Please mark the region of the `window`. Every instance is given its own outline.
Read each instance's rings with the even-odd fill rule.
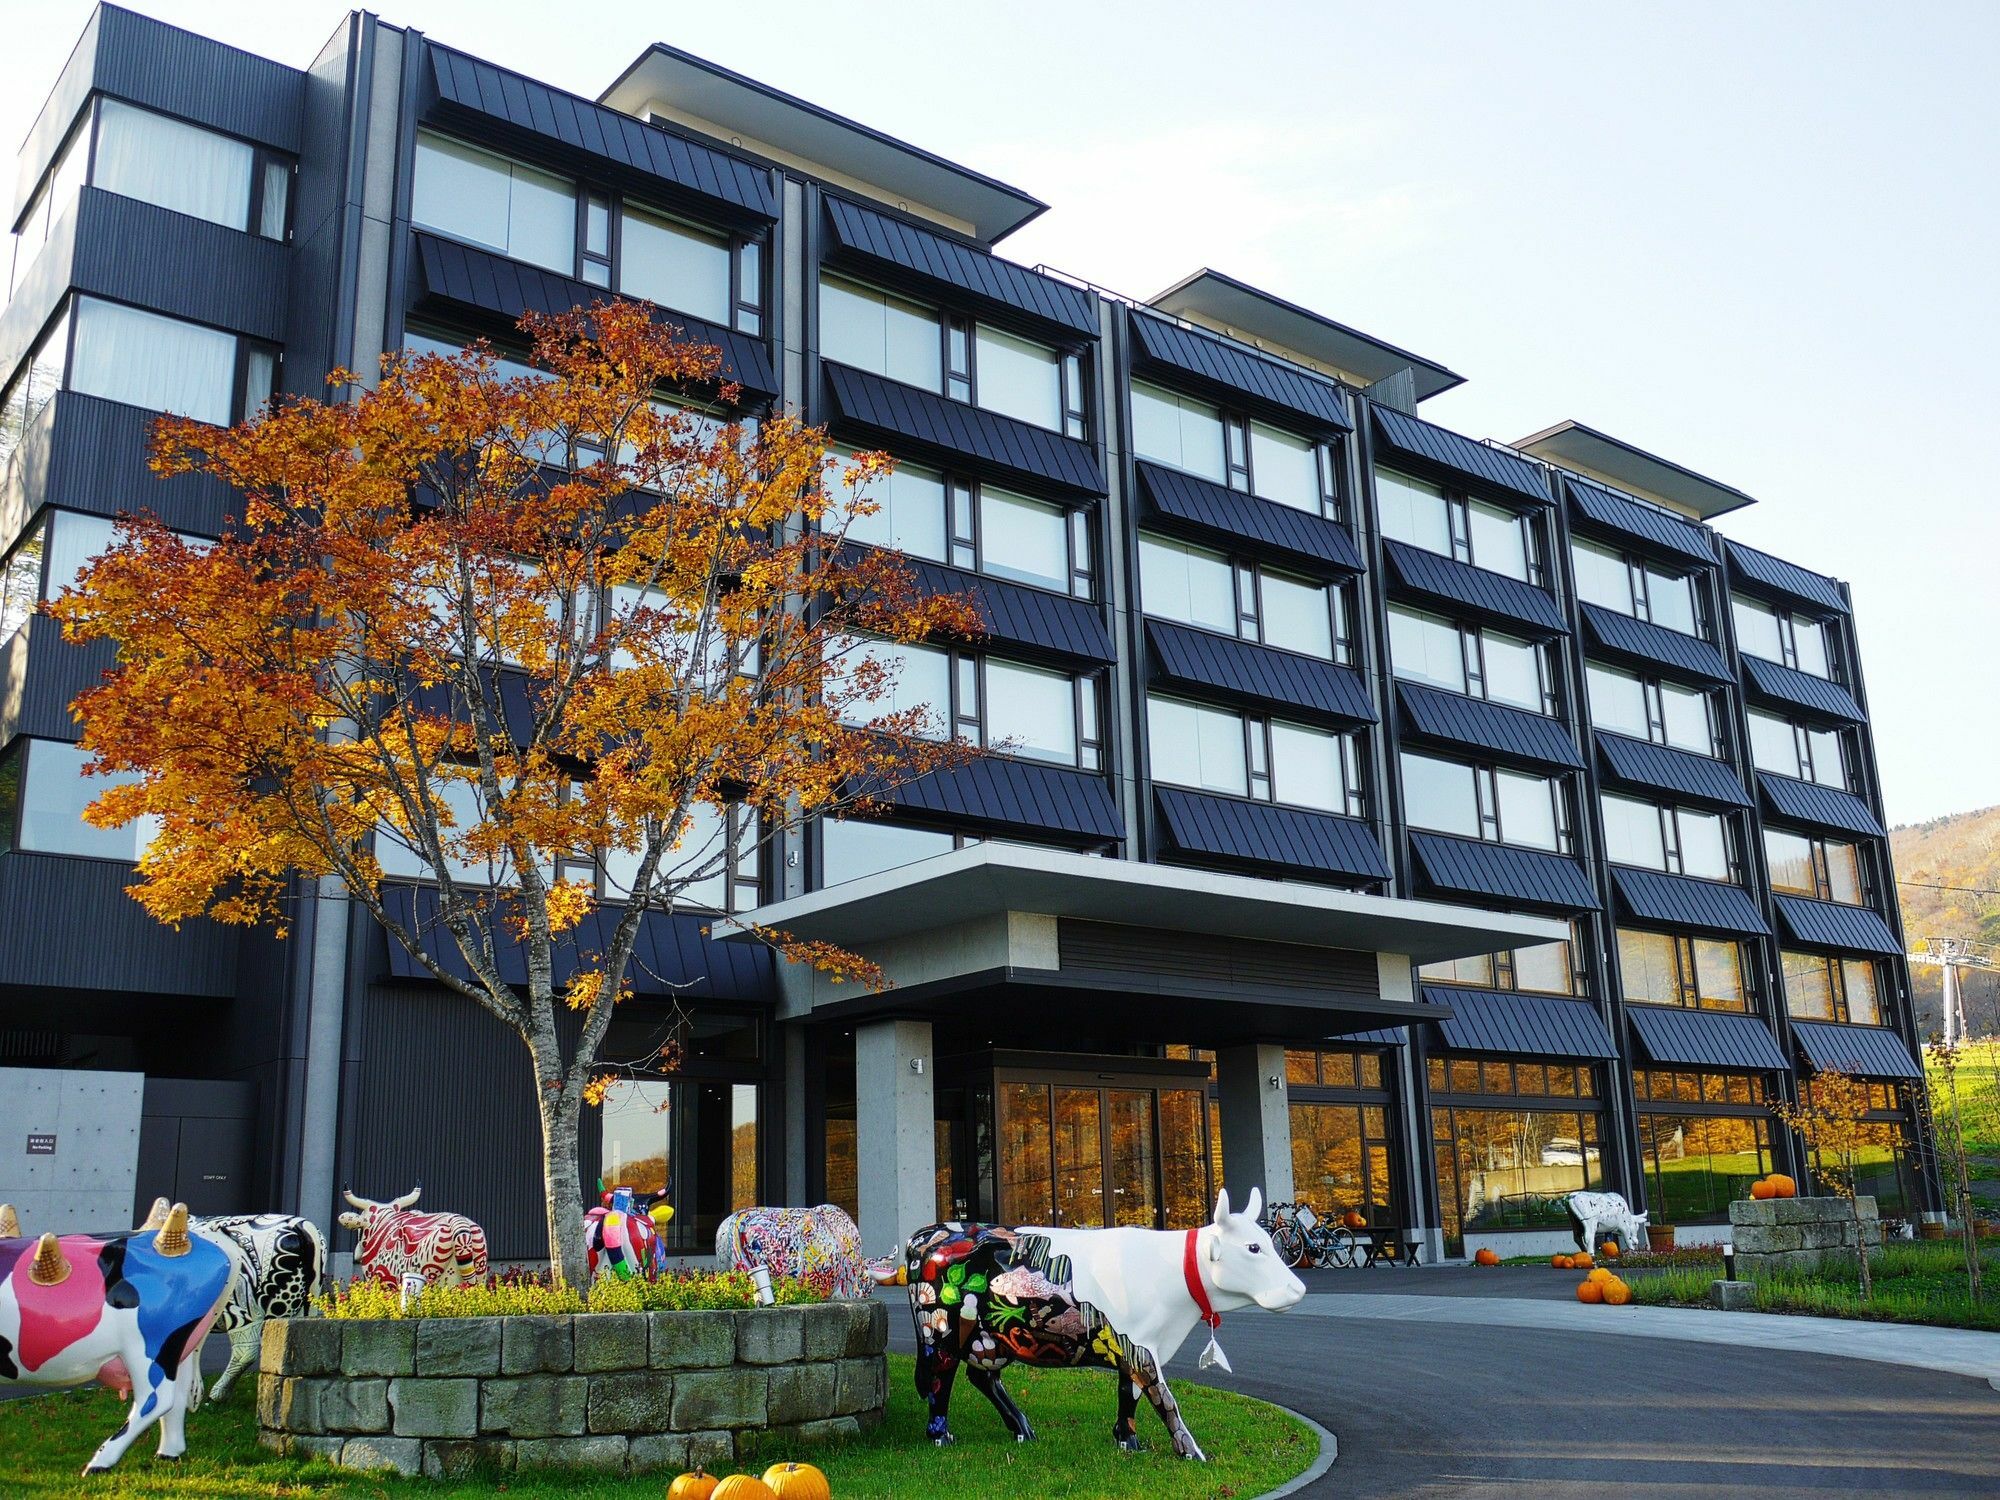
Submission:
[[[420,131],[417,138],[411,214],[415,224],[572,277],[578,272],[576,185],[571,180],[428,131]]]
[[[1729,603],[1739,652],[1774,662],[1829,680],[1839,680],[1834,647],[1834,628],[1829,624],[1735,594]]]
[[[1858,845],[1838,840],[1800,835],[1773,828],[1765,828],[1765,845],[1772,889],[1781,892],[1852,905],[1870,905],[1864,857]]]
[[[1344,664],[1352,661],[1346,595],[1342,588],[1282,573],[1172,539],[1141,532],[1140,562],[1143,605],[1147,615],[1168,619]]]
[[[1867,1025],[1884,1024],[1878,969],[1873,960],[1839,957],[1786,950],[1780,953],[1788,1012],[1795,1018]]]
[[[1089,514],[900,460],[888,478],[871,480],[857,492],[878,507],[873,514],[844,516],[847,497],[856,493],[845,483],[855,457],[853,449],[833,448],[840,473],[829,475],[828,490],[832,510],[823,523],[834,531],[845,525],[848,540],[899,549],[908,555],[942,561],[997,577],[1091,598],[1095,596],[1094,551]]]
[[[1152,778],[1158,782],[1359,817],[1366,813],[1357,738],[1288,722],[1243,716],[1233,711],[1150,694],[1148,698],[1148,740]]]
[[[1435,1055],[1428,1060],[1434,1163],[1448,1247],[1462,1253],[1465,1233],[1564,1226],[1563,1199],[1569,1192],[1603,1187],[1603,1178],[1593,1069],[1565,1062],[1513,1062]]]
[[[69,742],[41,739],[21,739],[0,757],[0,853],[9,849],[137,862],[159,831],[159,820],[149,814],[116,828],[99,828],[85,821],[84,810],[110,788],[139,780],[132,773],[86,776],[83,768],[92,760],[91,752]]]
[[[1394,604],[1389,609],[1390,651],[1394,675],[1493,702],[1551,715],[1557,711],[1553,681],[1544,648],[1530,642]]]
[[[256,411],[271,397],[275,378],[275,351],[268,346],[209,327],[89,297],[74,298],[74,339],[68,362],[67,389],[223,426]]]
[[[32,615],[38,603],[58,598],[64,590],[75,586],[82,569],[112,547],[116,537],[116,523],[112,518],[67,511],[47,510],[14,547],[0,571],[0,642],[13,634]],[[180,533],[182,541],[199,546],[203,538]]]
[[[1592,727],[1707,756],[1714,757],[1719,748],[1710,693],[1587,661],[1585,671]]]
[[[1066,673],[928,646],[906,645],[870,639],[854,641],[845,651],[846,671],[866,657],[896,668],[893,681],[875,700],[848,705],[848,722],[862,725],[887,713],[919,707],[928,709],[938,736],[950,731],[967,741],[1019,756],[1096,770],[1102,766],[1102,735],[1097,676],[1074,677]]]
[[[1697,938],[1621,928],[1616,930],[1624,998],[1630,1002],[1680,1006],[1684,1008],[1744,1012],[1750,1009],[1749,971],[1743,945],[1729,940]]]
[[[25,437],[63,385],[69,347],[69,314],[67,304],[37,341],[27,361],[0,395],[0,466],[9,465]]]
[[[602,1181],[653,1193],[667,1187],[674,1215],[659,1234],[663,1247],[676,1252],[695,1251],[712,1242],[723,1215],[764,1201],[759,1189],[758,1158],[760,1084],[712,1078],[706,1070],[700,1078],[620,1078],[608,1088],[598,1115]],[[696,1011],[679,1051],[708,1065],[744,1070],[744,1062],[728,1057],[699,1035],[723,1027],[747,1030],[727,1012]],[[611,1056],[656,1053],[662,1043],[657,1025]]]
[[[1921,1155],[1911,1123],[1910,1091],[1895,1084],[1867,1083],[1869,1108],[1862,1129],[1861,1149],[1854,1163],[1854,1193],[1874,1197],[1883,1218],[1911,1215],[1921,1204]],[[1818,1192],[1829,1196],[1850,1190],[1839,1165],[1821,1160],[1816,1152],[1812,1166]],[[1809,1080],[1801,1083],[1802,1101],[1809,1103],[1813,1086]]]
[[[1605,828],[1605,854],[1610,862],[1714,880],[1733,881],[1739,879],[1727,820],[1723,815],[1668,805],[1658,805],[1623,796],[1603,794],[1600,799]]]
[[[627,202],[620,207],[616,273],[618,290],[721,325],[729,325],[733,306],[731,252],[729,239]]]
[[[1227,477],[1221,410],[1214,406],[1135,379],[1131,386],[1133,421],[1133,447],[1135,455],[1221,484]]]
[[[882,666],[887,678],[879,691],[867,699],[856,699],[844,710],[847,723],[860,726],[893,714],[923,710],[925,738],[944,738],[949,732],[951,697],[951,653],[941,648],[871,639],[840,643],[838,672],[845,677],[867,660]]]
[[[1686,634],[1703,635],[1697,592],[1693,575],[1667,571],[1646,560],[1623,555],[1597,543],[1573,539],[1571,547],[1579,599]]]
[[[74,201],[87,178],[91,141],[91,118],[87,109],[56,155],[36,189],[12,238],[9,291],[10,300],[45,245],[50,232]]]
[[[291,171],[289,160],[210,130],[105,97],[98,104],[97,139],[90,183],[94,186],[231,228],[283,240]]]
[[[954,849],[954,834],[880,821],[851,818],[824,818],[819,823],[823,873],[822,886],[830,886],[900,867]]]
[[[1842,734],[1836,730],[1815,728],[1755,709],[1748,711],[1750,749],[1755,768],[1844,790],[1852,790]]]
[[[1069,765],[1077,764],[1077,715],[1073,678],[1065,673],[989,659],[984,659],[984,717],[988,745],[1004,746],[1019,756]]]
[[[1384,1106],[1294,1095],[1288,1105],[1295,1193],[1301,1201],[1310,1203],[1328,1224],[1349,1210],[1360,1210],[1369,1223],[1396,1222],[1391,1164],[1394,1149]],[[1351,1069],[1355,1060],[1351,1054],[1329,1054],[1329,1058]],[[1308,1063],[1315,1054],[1306,1051],[1302,1056]]]
[[[739,806],[726,808],[698,802],[690,808],[688,824],[677,843],[663,853],[655,870],[654,892],[676,885],[675,907],[697,907],[720,911],[742,911],[758,905],[761,894],[759,882],[761,851],[755,815]],[[638,877],[642,848],[605,849],[600,860],[600,894],[608,900],[629,900]]]
[[[1529,848],[1567,853],[1571,844],[1567,803],[1561,780],[1509,770],[1474,766],[1404,751],[1400,759],[1406,818],[1412,827]]]
[[[980,325],[976,331],[976,393],[978,406],[1051,430],[1063,431],[1064,406],[1060,368],[1061,354],[1055,349]]]
[[[1376,468],[1375,483],[1380,530],[1385,537],[1539,586],[1543,583],[1542,563],[1531,518],[1389,469]]]
[[[1766,1173],[1773,1163],[1770,1119],[1765,1109],[1763,1081],[1755,1075],[1688,1071],[1634,1070],[1634,1086],[1638,1099],[1637,1126],[1646,1179],[1648,1207],[1659,1221],[1681,1223],[1727,1223],[1728,1203],[1743,1198],[1750,1184]]]
[[[1479,955],[1421,965],[1416,971],[1423,982],[1473,986],[1488,989],[1579,996],[1588,993],[1578,956],[1581,948],[1577,925],[1572,923],[1573,938],[1495,953]]]

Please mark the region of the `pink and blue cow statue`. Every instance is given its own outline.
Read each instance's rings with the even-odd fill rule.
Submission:
[[[603,1193],[600,1206],[587,1211],[585,1231],[589,1271],[593,1278],[602,1272],[627,1281],[636,1275],[654,1280],[665,1266],[660,1233],[672,1216],[673,1209],[663,1201],[668,1190],[640,1197],[631,1187],[619,1185]]]
[[[132,1397],[126,1422],[92,1454],[85,1473],[109,1471],[150,1425],[160,1424],[159,1457],[176,1460],[185,1452],[185,1416],[200,1399],[198,1351],[229,1290],[232,1261],[218,1245],[189,1232],[187,1208],[176,1204],[158,1230],[23,1238],[11,1209],[0,1205],[0,1381],[70,1387],[95,1380]]]

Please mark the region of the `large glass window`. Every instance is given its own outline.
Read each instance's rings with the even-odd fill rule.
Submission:
[[[849,675],[868,659],[893,669],[893,680],[871,700],[847,706],[847,721],[860,726],[886,714],[921,707],[927,710],[928,733],[940,738],[947,733],[991,749],[1095,770],[1101,766],[1102,742],[1098,702],[1099,681],[998,659],[958,653],[935,647],[859,638],[841,647],[839,672]]]
[[[1380,530],[1384,536],[1448,557],[1453,555],[1453,528],[1444,488],[1388,469],[1375,470],[1375,485]]]
[[[1400,759],[1406,817],[1410,826],[1529,848],[1566,852],[1569,846],[1568,818],[1561,780],[1491,767],[1477,767],[1404,751]]]
[[[1176,785],[1242,796],[1249,792],[1245,731],[1242,719],[1230,711],[1151,695],[1148,700],[1148,743],[1153,780]]]
[[[1424,982],[1474,986],[1482,988],[1562,995],[1586,994],[1585,980],[1576,963],[1577,941],[1573,938],[1510,950],[1420,965],[1417,972]]]
[[[93,126],[87,109],[57,154],[34,193],[11,240],[9,298],[17,290],[46,243],[51,230],[73,204],[88,175]]]
[[[1642,678],[1637,674],[1586,662],[1586,681],[1593,727],[1712,757],[1718,751],[1709,694],[1663,680]]]
[[[760,899],[760,845],[754,816],[741,809],[697,803],[690,809],[687,825],[676,844],[663,853],[655,872],[655,891],[662,885],[674,885],[676,905],[722,911],[741,911],[756,906]],[[638,877],[642,851],[635,848],[605,850],[601,859],[600,893],[610,900],[629,900]]]
[[[837,669],[843,676],[857,671],[865,661],[881,665],[886,677],[880,689],[867,699],[858,698],[846,707],[847,722],[858,725],[892,714],[918,709],[925,711],[926,735],[937,738],[945,737],[951,701],[951,660],[949,652],[933,647],[871,639],[860,639],[840,645]]]
[[[837,277],[823,276],[820,283],[819,324],[821,354],[826,358],[934,392],[942,388],[942,344],[938,314],[929,307]]]
[[[1141,580],[1145,610],[1149,614],[1234,635],[1237,618],[1232,565],[1224,555],[1173,540],[1142,533],[1140,540]]]
[[[1579,539],[1572,542],[1572,559],[1578,595],[1582,600],[1686,634],[1702,634],[1693,575],[1670,572],[1646,560],[1627,556],[1600,544]]]
[[[627,1078],[616,1082],[606,1094],[600,1114],[602,1172],[605,1182],[654,1193],[665,1187],[675,1214],[663,1233],[667,1246],[681,1252],[713,1245],[716,1230],[725,1215],[762,1201],[758,1181],[759,1084],[708,1079]],[[697,1015],[695,1026],[716,1024],[717,1019]]]
[[[900,867],[939,854],[950,852],[955,843],[953,834],[880,821],[851,818],[825,818],[819,824],[823,869],[823,886],[829,886]]]
[[[1148,700],[1148,741],[1154,781],[1313,808],[1351,816],[1363,815],[1364,802],[1358,745],[1354,737],[1281,721],[1247,718],[1231,711],[1150,694]]]
[[[1145,613],[1336,662],[1350,661],[1345,595],[1339,587],[1273,571],[1172,539],[1141,533],[1140,544],[1142,601]]]
[[[78,298],[75,302],[76,328],[67,388],[91,395],[221,425],[261,405],[270,396],[271,369],[264,366],[262,390],[246,388],[238,401],[238,337],[222,331],[95,298]]]
[[[1788,1012],[1795,1018],[1870,1025],[1883,1024],[1879,974],[1874,961],[1787,950],[1780,953]]]
[[[1537,713],[1553,713],[1555,707],[1544,650],[1534,643],[1394,604],[1389,611],[1391,662],[1395,675]]]
[[[1757,769],[1845,790],[1851,789],[1843,738],[1838,730],[1816,728],[1755,709],[1748,712],[1751,754]]]
[[[1541,584],[1541,560],[1535,539],[1533,522],[1528,516],[1456,493],[1390,469],[1379,468],[1374,472],[1378,519],[1383,536],[1532,584]]]
[[[1839,678],[1832,639],[1832,627],[1818,620],[1735,594],[1730,602],[1738,649],[1742,653],[1762,658],[1823,678]]]
[[[1015,755],[1073,765],[1077,756],[1077,716],[1074,698],[1074,680],[1067,674],[988,659],[984,675],[987,743],[996,746],[1005,742]]]
[[[1610,862],[1715,880],[1735,880],[1735,863],[1726,820],[1722,815],[1673,806],[1661,806],[1627,797],[1604,793],[1600,799],[1605,830],[1606,856]]]
[[[0,853],[12,849],[137,862],[159,831],[159,820],[148,815],[116,828],[99,828],[84,820],[84,810],[107,790],[139,779],[127,773],[86,776],[84,769],[92,757],[90,752],[66,741],[22,739],[0,757]]]
[[[283,238],[290,171],[288,164],[239,140],[107,97],[98,103],[98,133],[91,185],[238,230],[252,230],[273,238]]]
[[[1569,1192],[1603,1187],[1598,1113],[1577,1103],[1595,1093],[1590,1069],[1566,1063],[1511,1063],[1433,1056],[1430,1060],[1432,1149],[1448,1250],[1462,1254],[1464,1235],[1484,1231],[1563,1228],[1567,1223],[1562,1201]]]
[[[1131,386],[1134,452],[1137,457],[1151,460],[1222,484],[1227,479],[1222,418],[1219,408],[1156,386],[1135,380]]]
[[[829,527],[845,526],[848,540],[897,549],[911,556],[942,561],[947,557],[946,512],[946,485],[943,473],[920,465],[898,462],[890,476],[868,481],[862,492],[876,508],[871,514],[829,515]],[[840,471],[828,477],[828,495],[836,506],[842,506],[855,493],[844,480],[853,469],[853,450],[831,449]]]
[[[1531,551],[1526,517],[1474,500],[1468,506],[1471,559],[1477,566],[1526,582],[1531,580]]]
[[[1063,508],[983,485],[979,489],[979,550],[981,571],[1057,590],[1068,590],[1071,573],[1068,512]]]
[[[1670,935],[1620,927],[1616,932],[1624,998],[1630,1002],[1741,1012],[1751,1008],[1747,961],[1742,946],[1734,941]]]
[[[1253,420],[1248,426],[1253,490],[1259,496],[1316,515],[1322,514],[1321,465],[1317,445],[1309,440]]]
[[[1473,838],[1481,837],[1482,823],[1476,772],[1472,766],[1404,752],[1401,757],[1402,787],[1406,817],[1410,826]]]
[[[422,130],[417,140],[411,214],[415,224],[569,276],[577,274],[576,186],[572,181],[448,137]]]
[[[1395,676],[1462,693],[1467,692],[1467,655],[1462,628],[1449,619],[1393,604],[1388,611],[1391,662]]]
[[[1646,1178],[1648,1208],[1655,1221],[1682,1224],[1718,1224],[1728,1222],[1728,1204],[1745,1196],[1750,1185],[1771,1171],[1771,1120],[1752,1107],[1730,1114],[1699,1113],[1675,1098],[1670,1112],[1641,1103],[1637,1116],[1639,1140]],[[1753,1085],[1757,1081],[1740,1075],[1678,1075],[1701,1088],[1724,1092],[1731,1084]],[[1677,1075],[1651,1074],[1653,1088],[1673,1087],[1663,1081]]]
[[[1765,828],[1765,849],[1773,888],[1781,892],[1852,905],[1867,905],[1870,899],[1864,872],[1864,857],[1858,845],[1840,840],[1807,836],[1769,827]]]
[[[1334,615],[1341,596],[1337,590],[1308,580],[1260,569],[1257,574],[1262,634],[1268,644],[1330,660],[1345,660],[1345,639],[1336,636]]]
[[[728,239],[665,216],[627,203],[621,208],[618,253],[618,290],[720,324],[729,324],[731,311],[731,249]]]
[[[1059,432],[1063,430],[1063,398],[1060,369],[1062,355],[1055,349],[981,325],[976,329],[976,394],[978,406]]]

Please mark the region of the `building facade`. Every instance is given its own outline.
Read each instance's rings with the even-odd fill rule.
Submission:
[[[1434,1254],[1551,1242],[1568,1190],[1614,1188],[1690,1237],[1718,1236],[1747,1178],[1808,1165],[1764,1107],[1830,1066],[1877,1085],[1882,1139],[1865,1186],[1906,1217],[1938,1207],[1910,1111],[1916,1041],[1851,602],[1844,584],[1725,539],[1707,523],[1751,497],[1576,422],[1509,445],[1467,439],[1417,414],[1459,378],[1444,366],[1210,270],[1140,302],[993,251],[1044,205],[1012,187],[663,45],[589,101],[358,12],[300,69],[107,6],[96,11],[19,156],[8,302],[1,316],[0,1065],[28,1130],[57,1139],[0,1188],[59,1217],[87,1178],[99,1203],[171,1192],[199,1209],[292,1207],[327,1220],[340,1184],[473,1214],[503,1260],[541,1253],[537,1132],[522,1049],[499,1025],[428,980],[335,887],[300,886],[291,935],[154,923],[122,892],[147,831],[90,829],[69,701],[110,663],[36,615],[135,508],[196,536],[219,535],[233,498],[210,479],[147,473],[146,426],[163,409],[224,423],[400,349],[518,341],[522,313],[634,296],[723,353],[742,416],[796,407],[843,445],[898,457],[867,539],[901,547],[931,585],[976,593],[989,631],[976,647],[906,648],[899,689],[996,753],[895,793],[889,816],[741,846],[699,909],[648,918],[645,975],[604,1051],[637,1058],[676,1026],[678,1068],[618,1085],[587,1136],[583,1176],[673,1186],[678,1247],[698,1251],[730,1208],[757,1201],[843,1202],[875,1251],[941,1214],[1078,1225],[1192,1223],[1222,1183],[1412,1231]],[[896,983],[871,996],[779,968],[717,916],[755,909],[761,920],[868,954]],[[398,903],[423,907],[423,869],[396,867]]]

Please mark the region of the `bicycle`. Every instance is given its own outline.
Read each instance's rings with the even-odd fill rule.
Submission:
[[[1307,1202],[1272,1204],[1269,1210],[1269,1232],[1280,1258],[1288,1268],[1297,1269],[1302,1265],[1356,1267],[1361,1263],[1361,1248],[1354,1230],[1341,1223],[1325,1224]]]

